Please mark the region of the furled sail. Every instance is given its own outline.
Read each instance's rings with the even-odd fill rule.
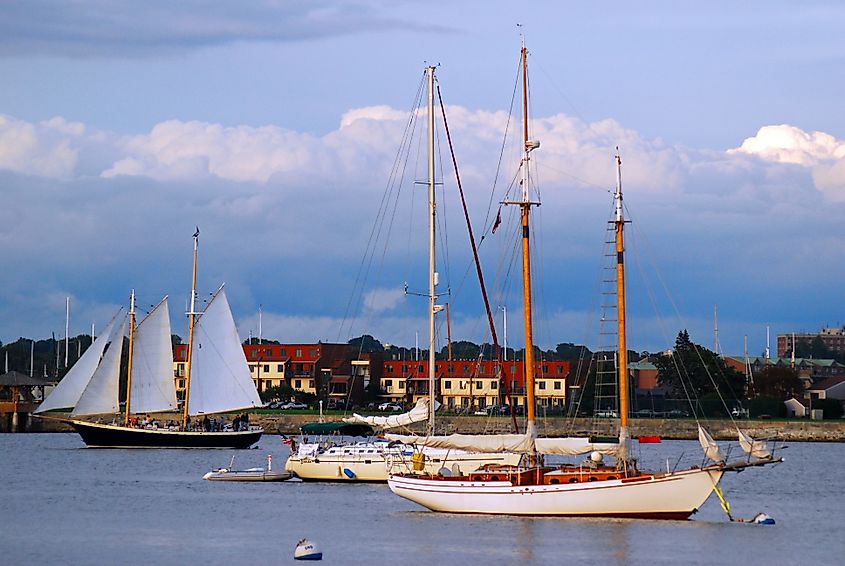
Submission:
[[[594,442],[588,437],[561,437],[559,438],[539,438],[535,439],[535,445],[537,452],[544,454],[551,455],[573,456],[587,454],[595,451],[607,455],[622,458],[627,454],[627,448],[624,442],[609,443],[599,442]]]
[[[506,452],[525,453],[532,453],[534,445],[534,439],[531,434],[503,434],[487,435],[455,434],[444,436],[426,436],[385,434],[387,439],[404,443],[435,448],[454,449],[477,452],[490,453]]]
[[[173,410],[177,408],[176,392],[173,376],[173,359],[170,320],[167,298],[165,297],[138,325],[134,334],[131,393],[131,411],[135,413],[146,413]]]
[[[34,412],[34,414],[42,413],[51,410],[75,407],[101,360],[104,350],[110,339],[113,328],[120,310],[119,310],[100,336],[96,338],[92,345],[87,349],[53,390]]]
[[[111,341],[102,361],[95,371],[71,414],[73,416],[113,413],[119,412],[119,387],[120,365],[126,323],[125,318],[117,330],[111,337]]]
[[[725,459],[718,445],[709,433],[699,425],[698,430],[699,441],[704,451],[705,456],[714,462],[721,463],[725,462]]]
[[[396,415],[382,416],[364,416],[353,413],[352,417],[344,418],[343,421],[352,424],[367,424],[375,427],[386,428],[384,429],[399,427],[426,420],[429,415],[429,398],[420,398],[414,407],[410,411]],[[435,411],[440,407],[440,403],[435,400]]]
[[[743,451],[753,457],[761,459],[768,459],[772,458],[772,453],[766,446],[766,442],[759,440],[754,440],[750,437],[741,431],[738,431],[739,443]]]
[[[263,406],[255,388],[225,293],[222,286],[211,300],[194,327],[194,341],[192,351],[190,392],[189,397],[189,413],[193,416],[200,414],[217,413]]]

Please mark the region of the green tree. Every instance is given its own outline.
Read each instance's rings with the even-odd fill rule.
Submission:
[[[691,342],[687,330],[682,330],[677,336],[674,350],[667,355],[662,355],[655,358],[655,364],[658,368],[658,383],[662,386],[670,388],[675,396],[680,397],[701,398],[707,394],[719,392],[724,399],[737,399],[745,397],[745,378],[742,374],[727,366],[721,357],[704,347]]]
[[[382,343],[369,334],[366,334],[359,337],[351,339],[348,341],[354,352],[369,353],[380,353],[384,351],[384,347]]]
[[[554,351],[558,360],[568,360],[589,359],[592,353],[585,345],[576,345],[572,343],[558,343]]]
[[[782,399],[786,399],[803,391],[803,384],[794,369],[780,366],[767,366],[759,373],[754,378],[754,389],[753,394],[767,396]]]

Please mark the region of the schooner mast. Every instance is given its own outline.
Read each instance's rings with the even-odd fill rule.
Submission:
[[[427,146],[428,152],[428,199],[429,207],[428,211],[429,231],[429,288],[428,292],[429,354],[428,364],[429,408],[428,435],[433,435],[434,431],[435,397],[435,381],[436,361],[435,356],[436,338],[435,315],[444,308],[437,304],[437,293],[438,275],[436,271],[435,238],[436,223],[435,178],[435,126],[434,103],[434,81],[435,67],[429,65],[426,69],[426,77],[428,88],[427,104],[428,134]]]
[[[127,366],[127,372],[126,395],[124,421],[124,426],[129,426],[131,410],[132,373],[133,365],[133,353],[136,316],[135,315],[135,291],[133,288],[130,295],[129,322],[129,334],[128,343]]]
[[[629,415],[628,371],[627,356],[626,329],[625,288],[624,259],[624,245],[623,234],[625,221],[623,209],[621,171],[621,159],[618,148],[615,156],[617,167],[617,180],[616,189],[614,194],[615,210],[614,226],[615,230],[617,290],[617,323],[618,345],[618,369],[617,367],[620,413],[620,426],[619,439],[621,451],[619,460],[627,467],[628,453],[629,429],[628,425]]]
[[[189,331],[188,344],[186,356],[186,376],[184,396],[184,403],[182,421],[182,428],[186,429],[189,416],[189,409],[191,370],[191,365],[194,335],[194,331],[196,320],[196,295],[198,244],[199,232],[198,226],[193,237],[194,241],[193,250],[192,285],[190,305],[190,309],[188,313],[189,323]]]

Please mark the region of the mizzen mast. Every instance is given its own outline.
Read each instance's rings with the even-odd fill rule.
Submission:
[[[190,305],[190,309],[188,313],[189,327],[188,345],[186,355],[186,375],[182,425],[183,429],[187,428],[189,410],[190,388],[194,331],[196,319],[196,300],[197,294],[196,289],[199,228],[193,236],[194,241],[193,250],[192,285]]]

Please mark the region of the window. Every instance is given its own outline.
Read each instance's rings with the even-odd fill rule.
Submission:
[[[555,381],[554,384],[554,389],[556,390],[560,390],[561,388],[561,382],[559,381]]]
[[[299,358],[302,357],[302,350],[300,349],[296,349],[295,353],[295,357]]]
[[[542,371],[544,374],[548,374],[549,371],[548,367],[550,366],[546,365],[543,365],[542,367]]]
[[[317,349],[311,349],[310,352],[310,357],[312,358],[316,358],[317,356]]]
[[[314,380],[312,379],[310,380],[309,381],[309,388],[314,389]]]
[[[464,365],[463,368],[463,374],[465,375],[469,375],[470,371],[470,369],[468,365]]]
[[[454,372],[454,368],[452,364],[448,365],[448,369],[447,370],[449,374],[452,374]]]
[[[267,356],[271,356],[272,354],[272,350],[270,348],[266,348],[268,349],[265,349],[265,355]]]
[[[498,383],[496,380],[492,380],[494,381],[491,381],[491,389],[496,390],[498,389]]]
[[[181,377],[182,376],[184,376],[185,372],[185,364],[183,363],[179,363],[177,367],[177,375]]]
[[[286,357],[286,349],[284,348],[283,347],[280,351],[281,358],[282,357]]]
[[[563,374],[563,366],[558,364],[557,369],[558,374]]]
[[[278,364],[277,367],[277,372],[279,373],[283,373],[283,364]]]
[[[400,390],[404,390],[405,388],[405,382],[403,381],[399,381],[398,384],[398,389]]]
[[[294,381],[294,388],[297,389],[301,389],[301,380],[298,379]]]
[[[516,372],[516,367],[515,365],[511,365],[509,369],[509,371],[511,374],[515,374]]]
[[[387,373],[392,373],[393,369],[392,365],[389,364],[385,366],[385,369]]]
[[[255,373],[257,365],[250,365],[249,368],[251,373]]]
[[[270,371],[270,365],[265,363],[263,372],[269,373]]]
[[[545,390],[546,388],[546,382],[544,381],[540,381],[538,385],[540,390]]]
[[[391,379],[386,379],[388,380],[384,380],[384,384],[385,388],[391,388],[393,384]]]
[[[421,364],[418,367],[418,371],[419,373],[423,373],[425,370],[425,366]]]
[[[408,366],[403,364],[401,367],[401,371],[403,375],[407,374],[408,370]]]
[[[451,381],[447,380],[445,381],[444,382],[444,389],[451,389]]]

